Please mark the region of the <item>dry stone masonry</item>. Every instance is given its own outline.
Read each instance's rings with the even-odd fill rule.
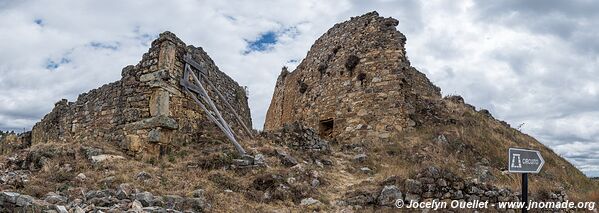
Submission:
[[[184,69],[183,56],[187,53],[202,66],[208,80],[214,84],[240,116],[247,126],[251,128],[251,118],[245,89],[220,70],[202,49],[186,45],[172,33],[164,32],[154,41],[148,53],[144,54],[142,59],[137,65],[125,67],[122,72],[122,79],[80,95],[74,103],[63,99],[55,104],[55,108],[33,127],[31,138],[33,144],[52,142],[111,143],[116,144],[134,154],[146,153],[151,156],[166,152],[172,146],[195,141],[205,133],[219,132],[214,125],[205,117],[204,113],[187,94],[183,93],[179,85]],[[213,98],[214,102],[237,135],[243,136],[241,125],[236,123],[232,113],[219,98]],[[209,91],[210,96],[215,97],[215,90]]]
[[[372,141],[388,140],[401,131],[417,125],[416,112],[418,99],[437,99],[441,97],[439,88],[430,83],[424,75],[411,66],[406,56],[405,45],[406,37],[394,28],[399,22],[392,18],[382,18],[375,11],[336,25],[319,38],[311,48],[306,57],[293,72],[283,69],[277,81],[275,91],[266,118],[264,130],[272,130],[280,128],[286,123],[298,121],[318,130],[321,136],[352,142],[365,139]]]
[[[82,199],[71,199],[53,192],[46,194],[43,198],[39,199],[31,196],[13,192],[0,192],[0,212],[57,212],[61,213],[72,212],[174,212],[183,212],[172,209],[182,209],[186,212],[204,212],[211,209],[211,205],[207,202],[202,189],[195,190],[190,197],[184,197],[176,195],[167,195],[163,196],[155,195],[149,192],[138,189],[128,184],[121,184],[115,189],[90,190],[83,195]]]
[[[488,111],[475,109],[458,96],[441,97],[440,90],[410,64],[405,53],[406,37],[396,30],[397,19],[380,17],[375,11],[336,25],[315,42],[305,58],[292,73],[284,68],[279,77],[262,132],[250,137],[241,123],[252,129],[246,91],[218,68],[202,49],[186,45],[170,32],[162,33],[137,65],[124,67],[120,80],[82,94],[73,103],[63,99],[28,133],[3,135],[0,139],[0,212],[243,212],[252,207],[261,212],[297,211],[352,212],[394,212],[396,201],[487,201],[494,203],[519,200],[520,193],[512,187],[520,178],[505,171],[505,150],[512,146],[531,147],[542,150],[547,162],[546,168],[535,176],[531,199],[539,201],[562,201],[586,196],[576,189],[595,190],[596,186],[576,168],[534,139],[493,118]],[[190,64],[187,54],[195,61],[193,72],[202,72],[201,77],[215,85],[206,87],[208,95],[249,154],[236,157],[225,135],[228,129],[221,131],[183,88],[194,90],[185,80],[184,67]],[[512,209],[442,209],[449,212],[517,212]],[[202,89],[196,94],[208,104]],[[561,209],[546,209],[551,213]]]

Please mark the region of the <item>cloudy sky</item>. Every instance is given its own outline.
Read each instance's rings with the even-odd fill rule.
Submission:
[[[74,101],[78,94],[119,79],[122,67],[138,62],[152,40],[161,32],[168,30],[173,32],[188,44],[203,47],[220,68],[242,84],[249,87],[254,128],[261,128],[274,87],[275,80],[282,66],[295,67],[315,40],[334,24],[364,13],[375,10],[385,17],[391,16],[401,20],[398,29],[408,37],[407,50],[412,64],[425,74],[448,95],[459,94],[476,107],[489,109],[494,116],[522,129],[571,161],[588,175],[599,176],[599,33],[599,3],[585,0],[559,1],[536,0],[480,1],[393,1],[389,0],[369,1],[321,1],[317,0],[289,1],[167,1],[101,1],[59,0],[21,1],[0,0],[0,129],[21,131],[29,128],[53,107],[54,103],[63,97]]]

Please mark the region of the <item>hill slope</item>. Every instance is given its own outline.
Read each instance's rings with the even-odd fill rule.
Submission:
[[[410,65],[404,48],[406,37],[394,28],[399,22],[392,18],[379,17],[375,11],[336,25],[316,41],[305,58],[292,73],[284,69],[278,79],[265,124],[265,130],[276,129],[288,122],[301,122],[319,131],[320,135],[351,149],[345,152],[353,154],[367,154],[372,162],[376,162],[374,170],[389,175],[398,172],[414,171],[418,168],[434,165],[454,171],[462,176],[516,189],[519,184],[519,176],[507,173],[507,151],[510,146],[540,150],[547,162],[540,174],[531,176],[533,190],[548,191],[562,189],[584,193],[591,190],[593,184],[585,175],[564,159],[535,139],[512,128],[506,123],[495,119],[487,110],[477,110],[458,96],[441,98],[440,89],[431,83],[425,76]]]
[[[198,140],[179,142],[156,158],[139,158],[117,144],[84,141],[54,140],[31,144],[31,134],[4,136],[0,144],[0,212],[30,211],[39,212],[46,210],[82,212],[99,211],[190,212],[295,212],[316,210],[352,212],[394,211],[395,200],[478,200],[494,202],[518,200],[519,176],[505,172],[507,147],[523,147],[541,150],[547,162],[541,174],[531,176],[531,198],[537,200],[599,200],[597,193],[598,186],[565,160],[534,139],[495,119],[485,110],[477,111],[457,96],[441,98],[440,91],[421,73],[409,65],[404,48],[405,37],[395,29],[396,20],[369,13],[337,25],[318,39],[300,66],[291,73],[284,71],[279,79],[264,131],[252,139],[244,139],[241,143],[254,158],[255,166],[241,166],[234,148],[217,129],[198,126],[203,132],[194,135]]]

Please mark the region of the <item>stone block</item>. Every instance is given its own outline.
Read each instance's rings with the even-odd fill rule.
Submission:
[[[153,130],[149,131],[148,136],[148,141],[151,142],[160,142],[161,137],[161,133],[159,129],[151,129]]]
[[[150,99],[149,107],[150,109],[150,115],[153,116],[170,116],[171,114],[169,109],[170,105],[170,93],[162,89],[157,89],[152,95]]]
[[[147,82],[164,80],[168,80],[170,77],[169,73],[165,70],[159,70],[154,72],[153,72],[140,76],[140,81],[143,82]]]
[[[144,129],[150,129],[158,127],[160,127],[175,130],[173,129],[178,129],[178,124],[175,119],[174,119],[170,117],[161,115],[161,116],[154,117],[146,119],[136,122],[130,123],[124,126],[124,130],[126,131]]]
[[[181,89],[179,81],[183,75],[184,65],[183,54],[188,54],[211,75],[206,76],[227,98],[230,104],[246,124],[251,124],[250,112],[245,94],[242,87],[224,73],[220,71],[204,50],[187,45],[170,32],[165,32],[156,40],[152,42],[152,46],[137,65],[128,66],[122,70],[121,79],[79,95],[75,103],[62,100],[57,103],[52,111],[32,128],[30,139],[26,141],[35,144],[54,141],[63,143],[76,142],[84,144],[98,141],[117,142],[124,149],[129,150],[136,154],[151,155],[163,152],[164,144],[169,143],[172,137],[196,140],[200,137],[199,133],[209,122],[203,112]],[[232,120],[233,116],[229,110],[220,111],[235,131],[239,131],[242,127]],[[222,109],[227,107],[214,95],[217,108]],[[187,129],[179,130],[178,122],[189,124]],[[148,141],[157,142],[149,145]]]
[[[140,137],[137,135],[126,135],[125,140],[125,144],[127,149],[134,152],[138,152],[141,151],[142,147],[142,145]]]

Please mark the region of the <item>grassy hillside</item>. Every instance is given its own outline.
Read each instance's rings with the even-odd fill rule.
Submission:
[[[404,136],[396,139],[395,143],[370,146],[373,152],[378,153],[374,162],[391,162],[403,166],[393,169],[403,173],[417,171],[424,166],[436,165],[440,167],[449,169],[466,177],[476,178],[480,181],[487,181],[495,185],[508,187],[515,190],[520,189],[520,175],[507,173],[507,152],[510,147],[516,147],[540,150],[546,162],[543,168],[539,174],[529,175],[530,181],[530,188],[533,194],[542,194],[547,191],[552,191],[565,189],[570,193],[572,198],[585,198],[599,190],[596,183],[592,181],[570,163],[550,149],[532,137],[512,128],[506,123],[495,119],[485,110],[475,111],[473,107],[464,103],[457,97],[449,97],[437,103],[436,114],[451,122],[425,121],[413,131],[406,132]]]
[[[407,131],[400,137],[383,144],[349,144],[342,142],[325,142],[308,130],[294,128],[262,134],[254,140],[243,140],[244,144],[252,154],[263,154],[267,166],[251,168],[241,168],[233,166],[236,155],[232,146],[223,138],[206,138],[196,143],[188,144],[162,157],[145,160],[130,158],[118,148],[102,144],[38,144],[15,153],[6,154],[1,157],[3,170],[28,169],[27,181],[20,184],[1,184],[3,190],[16,191],[42,198],[49,192],[57,192],[74,199],[94,189],[118,189],[122,183],[129,184],[141,191],[148,191],[156,195],[191,196],[196,189],[202,189],[207,200],[211,205],[211,210],[224,211],[235,211],[251,209],[258,211],[269,211],[286,209],[335,211],[355,207],[339,204],[345,202],[363,202],[358,205],[361,210],[376,211],[392,208],[376,205],[376,199],[383,186],[396,185],[404,194],[408,189],[407,180],[420,178],[423,172],[432,167],[450,172],[467,183],[482,183],[519,192],[520,176],[506,172],[507,161],[506,156],[508,147],[523,147],[541,150],[546,163],[541,173],[530,175],[530,197],[536,200],[547,200],[552,192],[566,191],[571,201],[599,201],[597,181],[593,182],[568,162],[531,137],[512,128],[483,112],[479,112],[452,97],[435,104],[436,116],[449,122],[435,121],[434,115],[432,119],[423,119],[415,129]],[[88,156],[94,150],[106,154],[124,156],[124,159],[92,163]],[[300,205],[308,197],[319,201],[319,205]],[[139,179],[141,172],[150,175],[148,179]],[[356,196],[366,196],[365,201],[355,201]],[[295,160],[291,165],[282,153]],[[78,174],[84,174],[85,179],[81,180]],[[320,149],[312,149],[319,144]]]

